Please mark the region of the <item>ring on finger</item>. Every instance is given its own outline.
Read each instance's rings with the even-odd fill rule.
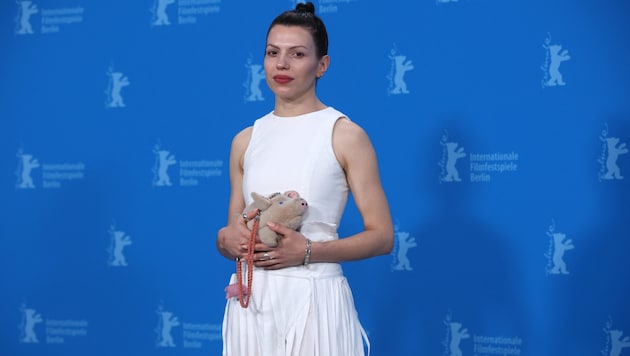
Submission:
[[[248,221],[248,217],[247,212],[243,212],[242,215],[242,216],[244,220],[245,221],[247,222]]]
[[[274,258],[268,253],[270,252],[265,252],[263,255],[263,256],[265,259],[266,260],[271,260]]]

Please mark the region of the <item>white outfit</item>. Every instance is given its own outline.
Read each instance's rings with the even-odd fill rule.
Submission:
[[[364,355],[364,340],[369,350],[369,342],[359,320],[350,288],[339,263],[314,263],[307,266],[298,266],[270,271],[254,267],[252,295],[248,309],[242,308],[236,297],[227,301],[223,323],[223,356],[347,356]],[[347,201],[349,190],[344,173],[335,156],[332,146],[332,132],[336,121],[345,115],[330,107],[319,111],[293,117],[279,117],[271,113],[255,121],[249,144],[244,159],[243,191],[247,204],[251,203],[251,192],[269,195],[275,192],[296,191],[307,201],[308,207],[300,232],[313,241],[338,240],[337,229]],[[234,274],[230,283],[236,283]]]

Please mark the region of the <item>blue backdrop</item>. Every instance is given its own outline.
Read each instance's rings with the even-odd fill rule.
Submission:
[[[550,355],[630,355],[630,208],[630,157],[627,144],[630,140],[630,4],[623,0],[430,0],[416,1],[318,0],[314,5],[329,28],[331,67],[317,87],[321,98],[364,127],[373,140],[396,227],[396,245],[391,255],[344,264],[360,316],[372,343],[372,355]],[[228,174],[229,144],[234,134],[273,108],[273,96],[266,86],[262,66],[266,28],[275,15],[294,6],[296,1],[162,0],[123,1],[49,0],[2,0],[0,12],[0,355],[219,355],[225,284],[236,266],[214,250],[215,231],[225,223],[229,189]],[[357,232],[362,225],[352,201],[342,221],[341,237]]]

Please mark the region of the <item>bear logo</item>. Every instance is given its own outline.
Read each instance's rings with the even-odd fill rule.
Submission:
[[[171,186],[172,184],[170,178],[168,174],[168,168],[176,163],[175,156],[170,153],[170,151],[164,150],[155,149],[154,153],[156,157],[156,164],[157,168],[154,169],[154,173],[156,177],[153,184],[155,186]]]
[[[153,26],[158,26],[171,25],[166,11],[167,6],[175,3],[175,0],[156,0],[153,12],[154,16]]]
[[[462,323],[456,322],[449,322],[448,325],[450,329],[449,352],[449,356],[462,356],[463,354],[461,349],[460,344],[462,340],[470,337],[467,329],[465,328],[462,329]]]
[[[33,34],[34,32],[31,25],[30,20],[31,16],[39,12],[37,5],[33,4],[32,1],[19,1],[20,7],[18,10],[19,26],[16,31],[17,34]]]
[[[41,316],[35,309],[27,308],[23,308],[22,311],[23,315],[22,326],[22,336],[20,341],[24,343],[38,343],[39,341],[35,332],[35,328],[36,324],[41,323],[43,320]]]
[[[395,51],[393,49],[390,59],[392,60],[394,73],[392,79],[393,87],[389,91],[390,94],[408,94],[409,92],[406,82],[404,80],[404,75],[410,70],[414,69],[414,67],[411,60],[407,60],[407,57],[403,55],[394,55]]]
[[[457,161],[461,158],[465,157],[466,155],[463,147],[459,147],[459,144],[456,142],[446,142],[445,145],[447,158],[446,159],[445,169],[446,175],[442,179],[442,181],[449,182],[455,181],[457,182],[461,181],[456,165]]]
[[[557,44],[551,44],[551,38],[548,36],[543,47],[546,51],[546,57],[545,64],[541,67],[545,74],[543,81],[543,87],[563,86],[567,84],[564,81],[562,73],[560,71],[560,66],[562,63],[571,59],[568,50],[563,50],[561,45]]]
[[[548,274],[569,274],[566,264],[564,260],[564,255],[566,251],[574,249],[572,239],[567,239],[565,233],[555,232],[555,221],[553,221],[547,232],[547,234],[551,239],[549,251],[545,256],[550,260],[546,270]]]
[[[111,67],[107,73],[109,77],[109,81],[108,88],[106,91],[108,98],[106,106],[109,108],[120,108],[126,106],[124,102],[122,97],[121,92],[123,88],[130,85],[130,81],[123,73],[119,72],[114,72]]]
[[[260,84],[263,79],[265,79],[265,73],[262,65],[258,64],[249,64],[245,66],[248,70],[248,79],[245,84],[247,91],[245,101],[249,102],[260,101],[264,101],[260,87]]]
[[[180,325],[180,323],[177,317],[172,314],[174,313],[167,311],[163,311],[159,310],[158,313],[159,317],[158,324],[159,339],[157,343],[157,347],[175,347],[176,345],[174,342],[173,336],[171,334],[172,329]]]
[[[628,153],[628,149],[625,143],[619,143],[620,139],[616,137],[605,137],[607,151],[606,166],[606,172],[603,177],[603,179],[611,180],[612,179],[623,179],[618,165],[617,160],[620,155]]]
[[[396,225],[395,230],[396,246],[395,257],[396,264],[392,266],[392,269],[398,271],[412,271],[413,269],[411,266],[410,261],[407,255],[408,251],[412,248],[417,247],[417,244],[415,238],[411,236],[409,232],[399,231],[398,225]]]
[[[17,156],[19,160],[18,165],[18,171],[17,173],[18,177],[17,188],[24,189],[35,188],[35,186],[31,174],[33,169],[40,167],[39,161],[30,154],[25,154],[20,152]]]
[[[113,226],[109,232],[111,238],[110,257],[109,266],[127,266],[128,264],[125,257],[123,253],[123,249],[127,246],[133,244],[130,236],[126,235],[125,232],[116,230]]]
[[[630,347],[630,337],[626,336],[622,339],[623,333],[621,330],[609,330],[610,344],[610,352],[607,356],[619,356],[623,348],[627,348]]]

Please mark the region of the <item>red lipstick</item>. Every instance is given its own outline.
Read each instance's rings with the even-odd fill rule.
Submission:
[[[284,84],[288,83],[294,79],[290,77],[283,75],[277,75],[273,77],[274,81],[275,81],[280,84]]]

